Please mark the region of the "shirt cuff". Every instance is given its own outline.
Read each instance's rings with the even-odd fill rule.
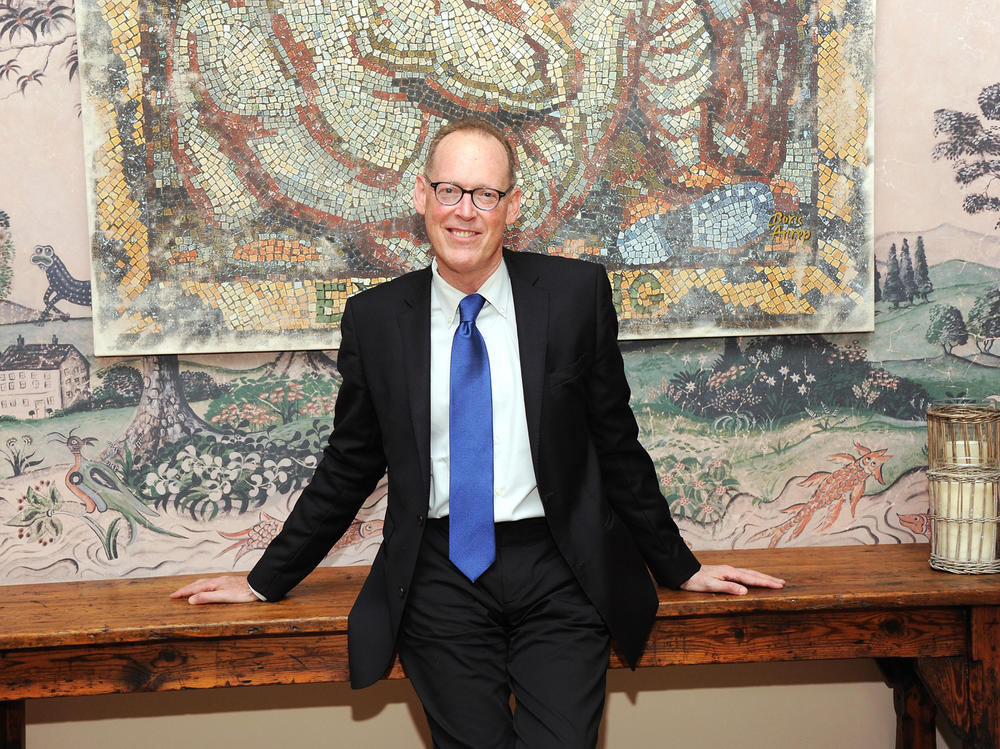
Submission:
[[[251,592],[261,601],[267,601],[266,597],[260,593],[247,583],[248,587]]]

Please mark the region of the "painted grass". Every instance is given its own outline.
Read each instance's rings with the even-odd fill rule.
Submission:
[[[640,439],[655,460],[670,455],[680,458],[713,456],[728,461],[741,490],[767,502],[776,498],[787,481],[796,476],[807,476],[817,471],[834,471],[843,464],[828,461],[828,456],[837,453],[858,454],[854,441],[872,449],[889,448],[892,457],[883,467],[883,477],[888,485],[914,467],[926,465],[926,423],[908,422],[873,413],[845,411],[832,415],[799,419],[772,426],[756,426],[736,432],[714,430],[710,422],[694,420],[682,415],[664,415],[647,406],[636,409],[641,432]],[[870,480],[867,494],[884,488]]]

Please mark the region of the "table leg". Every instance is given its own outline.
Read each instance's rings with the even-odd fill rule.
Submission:
[[[936,709],[934,703],[917,674],[912,659],[887,659],[876,660],[887,684],[893,689],[894,705],[897,718],[895,749],[936,749]]]
[[[975,708],[972,712],[972,740],[975,747],[1000,747],[1000,607],[977,607],[972,609],[970,621],[971,640],[970,667],[970,698]]]
[[[1000,745],[1000,607],[983,606],[971,608],[969,614],[969,651],[967,657],[917,658],[916,668],[920,676],[962,740],[964,749],[997,749]]]
[[[14,700],[12,701],[0,701],[0,743],[0,749],[24,749],[25,743],[25,700]]]

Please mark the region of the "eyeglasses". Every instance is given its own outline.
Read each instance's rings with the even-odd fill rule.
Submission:
[[[440,181],[428,183],[434,191],[436,199],[442,204],[448,206],[456,205],[461,201],[465,194],[470,194],[472,201],[476,208],[485,211],[494,210],[500,201],[509,191],[502,191],[486,187],[480,187],[469,190],[452,183]]]

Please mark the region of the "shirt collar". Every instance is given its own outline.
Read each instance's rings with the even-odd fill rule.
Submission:
[[[511,297],[511,284],[505,261],[501,261],[497,268],[475,293],[482,295],[486,301],[502,318],[506,318]],[[450,323],[456,318],[460,301],[468,295],[453,287],[440,275],[437,259],[433,258],[431,263],[432,277],[432,304],[444,314]]]

